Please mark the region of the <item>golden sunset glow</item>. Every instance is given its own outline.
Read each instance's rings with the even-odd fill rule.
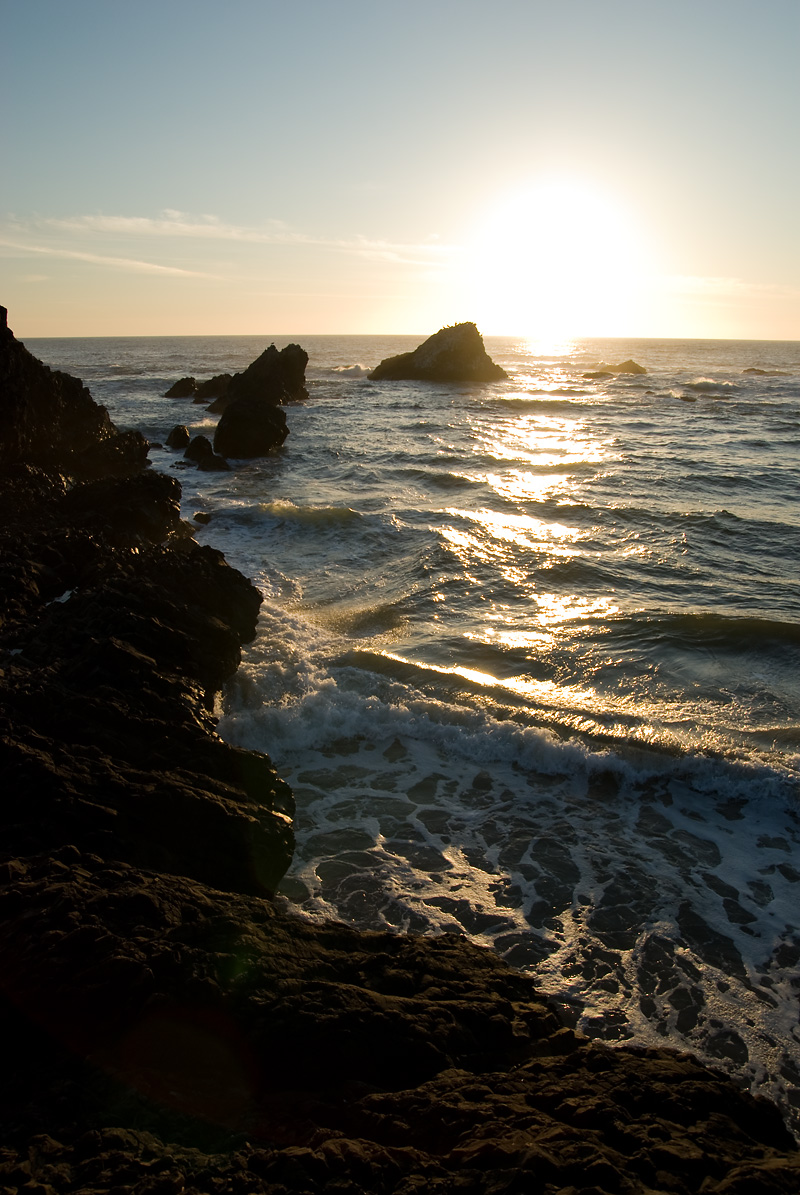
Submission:
[[[468,265],[472,300],[481,325],[488,333],[534,335],[545,343],[555,344],[572,335],[619,335],[631,325],[647,265],[647,252],[633,216],[600,192],[574,183],[543,183],[503,197],[478,227]]]

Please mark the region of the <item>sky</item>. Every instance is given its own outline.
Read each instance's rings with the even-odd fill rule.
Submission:
[[[136,0],[0,0],[0,299],[17,336],[404,333],[429,334],[444,325],[473,319],[485,335],[800,339],[800,0],[394,0],[226,0]]]

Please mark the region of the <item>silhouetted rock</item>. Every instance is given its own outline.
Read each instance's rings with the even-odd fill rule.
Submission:
[[[485,382],[505,379],[509,377],[504,370],[493,362],[486,352],[482,338],[474,323],[463,323],[442,329],[425,341],[414,351],[384,359],[369,376],[372,380],[420,380],[446,383],[451,382]]]
[[[308,394],[305,385],[305,370],[308,360],[308,354],[297,344],[287,345],[279,352],[273,343],[245,370],[233,376],[224,395],[209,406],[209,411],[216,413],[224,412],[230,404],[239,399],[246,399],[276,404],[307,398]]]
[[[640,365],[631,359],[629,359],[616,365],[604,365],[601,369],[583,374],[584,378],[600,378],[617,374],[624,374],[639,375],[648,373],[646,368]]]
[[[198,435],[191,440],[184,453],[184,458],[195,462],[201,471],[227,471],[230,467],[223,457],[215,454],[214,449],[206,436]]]
[[[194,402],[208,402],[226,395],[232,376],[230,373],[223,373],[215,376],[197,385],[197,389],[194,398]]]
[[[19,462],[87,477],[133,473],[145,466],[149,444],[139,432],[119,433],[110,420],[106,408],[97,404],[81,381],[67,374],[51,370],[30,354],[8,329],[6,308],[0,308],[0,469]]]
[[[140,540],[158,544],[180,531],[180,486],[174,478],[150,470],[129,478],[106,478],[75,485],[65,496],[61,508],[71,524],[95,535],[101,535],[113,546],[136,546]]]
[[[176,425],[171,431],[167,437],[166,442],[167,447],[174,449],[180,449],[185,448],[189,445],[191,438],[188,429],[185,425]]]
[[[261,596],[212,549],[198,547],[179,515],[180,487],[174,478],[150,471],[81,481],[37,464],[9,462],[0,474],[0,559],[0,653],[0,772],[4,778],[0,803],[0,859],[71,844],[99,855],[254,893],[271,893],[291,858],[291,794],[265,758],[229,748],[214,735],[208,713],[217,691],[238,666],[241,642],[253,637]],[[10,390],[24,433],[11,442],[17,452],[28,443],[35,458],[44,439],[48,457],[58,454],[62,463],[82,465],[92,452],[124,440],[76,380],[47,371],[7,334],[0,336],[0,363],[19,388]],[[83,417],[82,430],[94,415],[97,438],[83,437],[74,451],[72,401]],[[24,378],[31,378],[36,402],[25,402]],[[64,435],[55,436],[51,424],[56,416]]]
[[[260,398],[244,397],[232,402],[222,414],[214,438],[214,450],[225,457],[250,458],[262,456],[283,444],[288,434],[286,416],[280,406]]]
[[[194,396],[197,389],[197,384],[194,377],[184,377],[173,384],[165,393],[164,397],[177,398],[185,398]]]

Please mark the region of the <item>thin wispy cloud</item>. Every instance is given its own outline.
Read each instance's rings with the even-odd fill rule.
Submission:
[[[12,219],[7,226],[11,232],[24,235],[119,238],[136,240],[153,239],[187,239],[261,245],[314,247],[393,264],[427,267],[440,264],[462,252],[461,247],[441,243],[434,239],[417,243],[400,243],[357,235],[347,238],[332,238],[312,234],[296,229],[277,219],[269,219],[259,226],[236,225],[224,222],[212,215],[192,215],[173,209],[165,209],[158,217],[113,215],[94,213],[57,218],[49,217],[20,222]]]
[[[0,245],[20,252],[84,261],[109,267],[143,273],[211,278],[213,275],[198,271],[130,258],[73,250],[56,246],[32,245],[10,240],[5,238],[0,238]]]

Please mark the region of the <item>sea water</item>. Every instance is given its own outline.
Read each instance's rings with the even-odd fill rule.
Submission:
[[[268,753],[295,791],[297,850],[277,899],[301,917],[340,919],[358,928],[463,933],[530,974],[573,1026],[608,1042],[668,1043],[690,1050],[779,1101],[791,1117],[800,1114],[800,818],[797,798],[800,769],[800,342],[580,341],[554,345],[487,337],[487,350],[511,377],[480,386],[370,381],[369,372],[382,358],[414,347],[423,337],[274,337],[278,349],[294,339],[309,352],[308,399],[286,407],[290,434],[283,449],[223,473],[201,473],[167,448],[151,449],[152,467],[180,477],[185,518],[209,517],[195,532],[255,581],[264,597],[257,635],[221,702],[219,732],[227,741]],[[50,365],[81,376],[120,428],[135,427],[160,445],[176,423],[212,437],[215,420],[200,404],[162,397],[174,379],[243,369],[274,339],[258,337],[31,340],[27,346]],[[632,357],[647,374],[617,374],[606,369]]]

